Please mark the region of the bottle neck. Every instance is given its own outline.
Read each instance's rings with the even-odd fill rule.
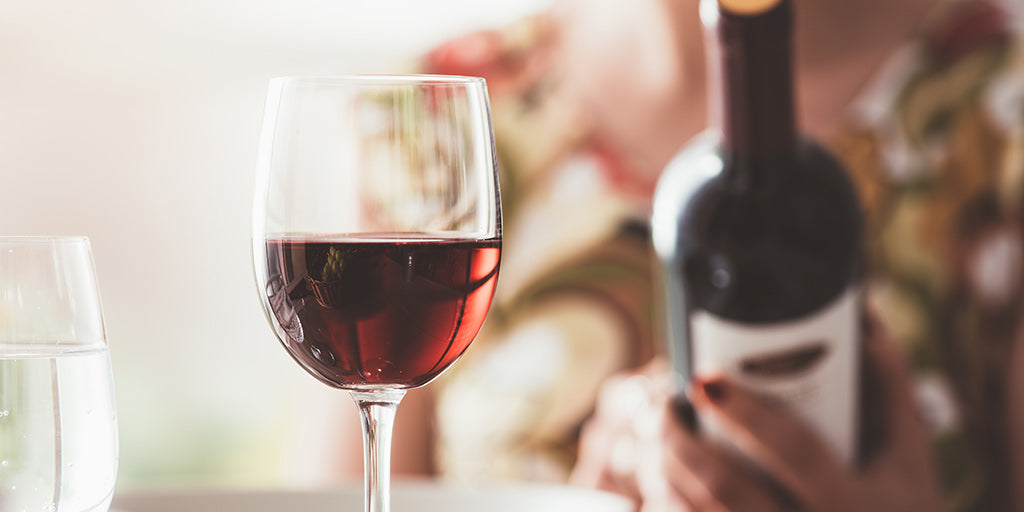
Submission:
[[[701,16],[705,25],[709,68],[711,118],[722,132],[722,150],[732,159],[738,161],[782,160],[792,155],[798,142],[794,110],[791,24],[792,20],[791,0],[782,0],[766,11],[751,15],[734,14],[721,7],[718,0],[704,0],[701,5]]]

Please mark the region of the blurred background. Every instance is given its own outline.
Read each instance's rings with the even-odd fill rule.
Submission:
[[[259,307],[250,264],[249,221],[257,145],[267,81],[277,75],[410,71],[419,56],[442,41],[474,30],[500,26],[547,8],[552,0],[505,0],[481,3],[468,0],[292,1],[181,0],[173,2],[96,1],[84,3],[46,0],[0,3],[0,234],[81,234],[91,237],[104,306],[115,375],[121,434],[120,487],[199,483],[253,485],[301,482],[317,470],[293,455],[295,442],[330,447],[331,439],[307,427],[350,401],[347,394],[326,388],[298,369],[278,345]]]
[[[487,72],[503,166],[503,204],[506,226],[501,283],[484,335],[498,343],[476,343],[450,374],[438,414],[443,470],[456,475],[504,474],[558,480],[573,460],[580,421],[591,412],[599,385],[609,373],[648,361],[658,348],[645,228],[647,202],[661,168],[684,140],[704,127],[703,60],[692,0],[624,3],[619,0],[435,0],[180,1],[162,2],[41,0],[0,4],[0,234],[82,234],[92,238],[114,367],[121,434],[120,488],[178,485],[309,485],[328,482],[343,442],[337,425],[355,428],[350,397],[316,382],[289,359],[264,319],[251,273],[249,226],[258,139],[268,79],[282,75],[415,71],[430,51],[431,69],[455,73]],[[914,271],[940,251],[920,250],[911,235],[929,230],[926,220],[951,218],[952,202],[935,195],[924,210],[920,197],[908,193],[903,204],[911,217],[893,217],[893,254]],[[895,298],[890,316],[911,318],[902,325],[920,326],[945,316],[917,296],[883,290]],[[542,21],[515,26],[514,21],[547,11],[557,2],[571,14],[553,38]],[[943,279],[964,258],[931,262],[937,271],[925,278]],[[905,107],[932,107],[935,87],[919,87],[924,101]],[[995,152],[979,144],[978,162]],[[1003,360],[978,350],[979,362]],[[493,27],[502,33],[471,37]],[[988,40],[964,36],[967,45]],[[997,107],[995,114],[1022,111]],[[359,452],[343,456],[360,462]]]

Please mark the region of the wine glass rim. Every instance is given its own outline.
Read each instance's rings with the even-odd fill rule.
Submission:
[[[329,74],[327,75],[293,75],[276,77],[271,79],[271,83],[288,82],[305,82],[330,84],[334,83],[339,84],[398,85],[445,85],[486,84],[485,79],[481,77],[458,75],[430,74]]]
[[[89,237],[82,235],[0,235],[0,245],[32,245],[55,244],[70,244],[89,243]]]

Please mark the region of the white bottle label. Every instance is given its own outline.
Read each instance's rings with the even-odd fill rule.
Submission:
[[[696,376],[723,374],[759,393],[778,398],[816,428],[844,462],[852,464],[856,451],[860,318],[860,288],[851,288],[828,306],[809,316],[793,321],[764,325],[743,324],[725,320],[702,310],[691,313],[691,334],[693,342],[693,369]],[[723,438],[720,428],[702,419],[702,426],[712,437]]]

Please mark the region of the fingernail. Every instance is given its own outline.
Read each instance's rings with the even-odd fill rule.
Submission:
[[[726,389],[723,382],[717,378],[710,379],[702,379],[695,381],[696,386],[703,395],[711,402],[716,404],[720,404],[726,399]]]
[[[696,414],[692,404],[682,393],[673,396],[671,403],[672,410],[675,415],[689,431],[696,432],[697,428]]]

